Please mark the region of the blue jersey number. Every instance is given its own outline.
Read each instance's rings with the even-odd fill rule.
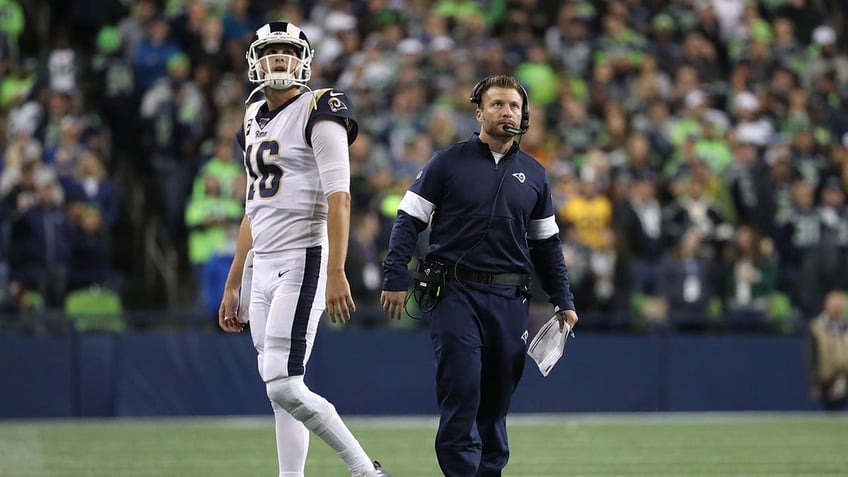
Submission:
[[[267,141],[260,143],[253,154],[253,145],[248,146],[245,152],[245,166],[251,179],[247,193],[247,200],[253,200],[255,192],[258,190],[259,197],[265,199],[274,197],[278,192],[281,180],[284,173],[282,169],[277,165],[273,163],[267,163],[266,159],[279,156],[280,146],[276,141]]]

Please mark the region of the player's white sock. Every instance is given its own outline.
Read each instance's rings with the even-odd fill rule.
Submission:
[[[279,477],[304,477],[305,465],[308,451],[309,439],[309,430],[301,423],[276,403],[272,401],[275,419],[276,440],[279,466]]]
[[[341,419],[333,405],[319,395],[311,391],[303,382],[303,376],[296,376],[269,381],[266,385],[269,398],[291,414],[295,418],[302,422],[304,426],[326,442],[343,460],[353,475],[367,475],[374,470],[372,462],[359,443]]]
[[[332,405],[328,403],[330,412],[326,415],[314,417],[304,422],[305,426],[323,440],[339,455],[353,475],[357,475],[367,469],[373,469],[373,465],[369,457],[356,439],[344,423]]]

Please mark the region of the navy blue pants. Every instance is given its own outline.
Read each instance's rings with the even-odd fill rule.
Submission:
[[[488,286],[471,283],[460,284],[453,280],[449,280],[439,302],[431,314],[431,336],[434,348],[436,365],[437,395],[441,416],[435,444],[438,463],[446,477],[498,477],[507,463],[509,455],[506,425],[506,417],[512,396],[524,369],[529,311],[529,298],[525,291],[517,287]]]

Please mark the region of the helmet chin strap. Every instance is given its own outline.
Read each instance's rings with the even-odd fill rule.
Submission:
[[[273,89],[282,90],[298,85],[295,83],[293,78],[272,78],[264,81],[262,84]]]
[[[306,84],[292,83],[286,88],[275,88],[269,83],[273,81],[282,81],[280,80],[267,80],[257,86],[248,94],[245,104],[251,103],[251,99],[255,93],[267,87],[271,87],[273,89],[281,90],[295,87],[304,88],[312,92],[312,89]],[[313,103],[315,100],[313,97]]]
[[[276,90],[283,90],[300,86],[292,77],[289,78],[270,78],[266,79],[257,85],[248,95],[245,104],[248,104],[253,96],[256,92],[264,89],[266,86]]]

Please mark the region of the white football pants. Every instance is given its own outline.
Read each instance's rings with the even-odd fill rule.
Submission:
[[[371,460],[342,421],[333,405],[310,390],[302,381],[325,305],[327,259],[324,246],[282,252],[269,257],[258,255],[253,257],[252,280],[249,308],[249,319],[252,338],[258,354],[258,367],[274,409],[280,472],[280,477],[303,477],[308,445],[308,429],[317,435],[339,454],[354,475],[372,467]]]

